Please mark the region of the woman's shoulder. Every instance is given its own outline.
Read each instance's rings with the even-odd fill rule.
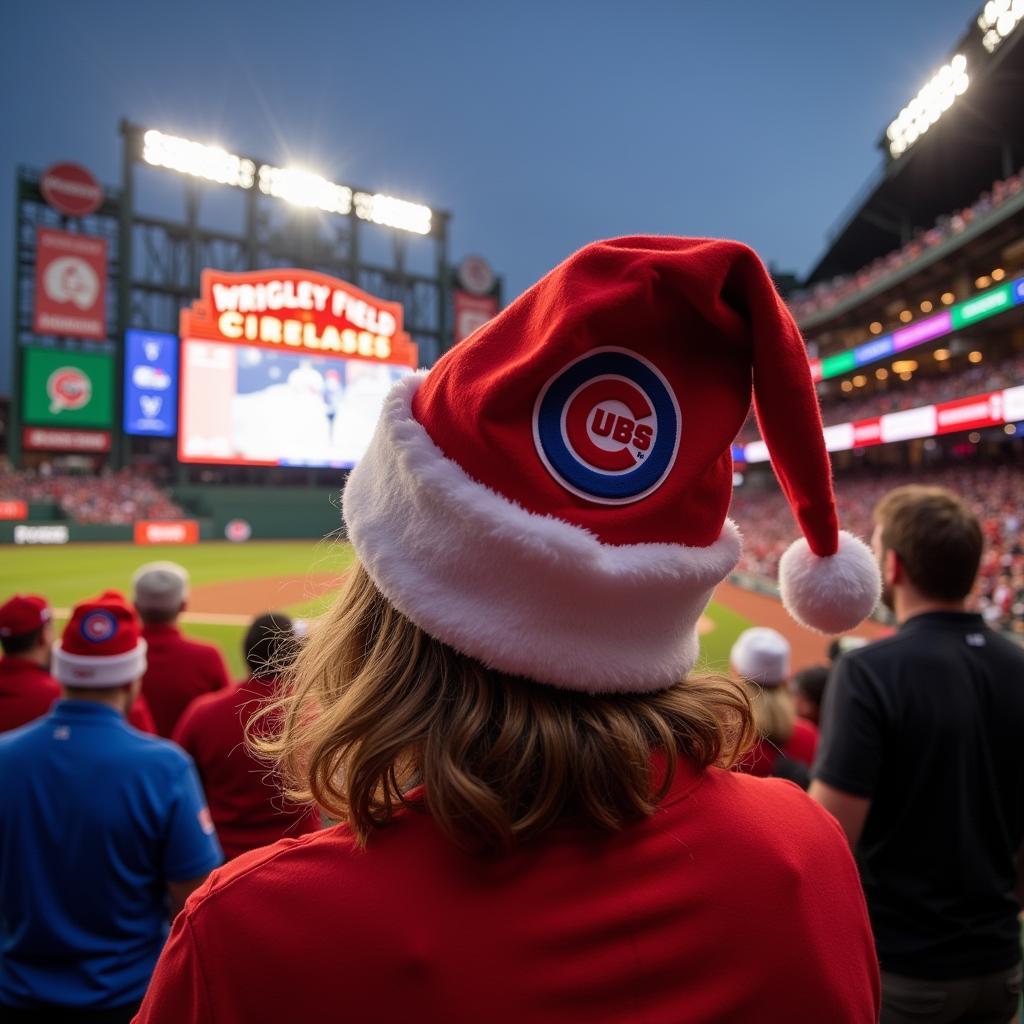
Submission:
[[[778,777],[760,777],[742,772],[710,768],[706,770],[703,787],[703,812],[734,832],[737,843],[797,851],[801,849],[817,853],[828,852],[844,861],[852,861],[844,834],[835,819],[795,783]]]
[[[349,883],[353,891],[360,890],[372,875],[386,875],[403,870],[408,856],[420,856],[437,841],[427,815],[414,808],[402,808],[392,822],[375,833],[366,849],[360,846],[347,824],[341,823],[293,838],[287,838],[241,855],[214,871],[186,902],[186,911],[202,916],[204,909],[214,904],[228,912],[234,907],[245,908],[253,900],[283,902],[316,899],[326,889],[346,888]],[[396,857],[395,850],[406,851],[406,857]]]

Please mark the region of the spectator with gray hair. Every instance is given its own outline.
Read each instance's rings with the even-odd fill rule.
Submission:
[[[159,561],[142,565],[133,576],[133,602],[143,623],[143,636],[148,645],[148,665],[143,681],[143,694],[152,714],[158,734],[169,738],[182,714],[194,698],[226,688],[229,684],[228,672],[221,651],[212,645],[185,637],[177,624],[187,604],[189,592],[189,574],[183,567],[170,561]]]

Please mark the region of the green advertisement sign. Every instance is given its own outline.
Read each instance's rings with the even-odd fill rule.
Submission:
[[[25,352],[23,386],[23,419],[26,424],[110,428],[113,424],[113,358],[108,354],[61,351],[29,347]]]

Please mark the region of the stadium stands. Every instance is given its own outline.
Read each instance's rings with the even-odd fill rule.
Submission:
[[[67,473],[45,473],[32,470],[0,470],[0,500],[19,499],[29,502],[47,502],[57,505],[65,517],[76,523],[94,524],[129,525],[140,519],[181,519],[185,512],[148,477],[139,471],[127,468],[120,471],[97,476]]]
[[[832,309],[841,301],[852,297],[890,275],[912,266],[914,262],[943,242],[962,234],[972,225],[979,224],[999,210],[1009,200],[1024,191],[1024,167],[1012,175],[996,181],[969,206],[942,216],[927,230],[919,230],[911,242],[883,256],[879,257],[853,274],[836,276],[830,280],[796,292],[791,296],[789,305],[797,320]]]
[[[1024,637],[1024,515],[1021,497],[1024,467],[1017,465],[965,465],[929,471],[914,470],[879,473],[876,468],[841,476],[835,481],[841,519],[848,530],[867,539],[873,531],[872,512],[879,499],[890,489],[909,483],[944,486],[961,495],[969,495],[982,523],[987,543],[977,590],[978,604],[989,624]],[[737,491],[730,513],[746,536],[740,570],[775,580],[780,556],[798,533],[780,490],[766,489]]]
[[[824,426],[874,417],[938,402],[1019,385],[1024,381],[1024,352],[1014,350],[987,358],[982,353],[980,361],[972,362],[966,356],[950,358],[948,351],[939,350],[945,360],[935,360],[931,354],[921,359],[922,369],[907,381],[887,371],[885,380],[879,383],[873,375],[865,374],[866,382],[856,387],[830,389],[833,393],[820,399]],[[752,443],[760,437],[755,419],[751,413],[737,440],[741,443]]]

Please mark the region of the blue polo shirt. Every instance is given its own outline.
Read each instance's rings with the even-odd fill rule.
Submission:
[[[99,1009],[123,1006],[141,999],[167,934],[166,883],[202,877],[223,861],[192,760],[174,743],[135,731],[115,709],[83,700],[60,700],[46,717],[0,737],[0,1006],[24,1008],[46,1005]]]

